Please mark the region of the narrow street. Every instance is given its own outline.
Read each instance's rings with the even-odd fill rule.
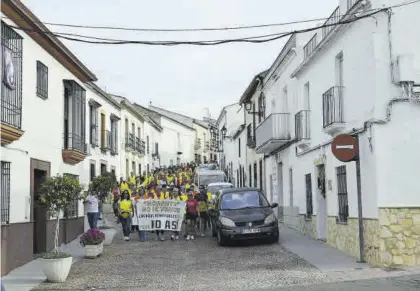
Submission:
[[[143,243],[137,240],[137,236],[133,233],[131,242],[124,242],[118,234],[113,245],[104,248],[104,252],[99,258],[92,260],[84,259],[74,264],[66,282],[62,284],[44,283],[34,290],[168,290],[239,290],[306,284],[315,284],[329,281],[327,276],[296,255],[286,250],[279,244],[272,245],[252,244],[229,247],[218,247],[215,237],[199,237],[194,241],[187,241],[183,239],[175,242],[168,240],[163,242],[157,241],[153,234],[148,237],[151,241]]]

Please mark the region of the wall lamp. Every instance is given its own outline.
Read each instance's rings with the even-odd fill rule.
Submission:
[[[250,103],[246,103],[244,104],[245,106],[245,110],[246,110],[248,114],[258,115],[259,116],[263,116],[264,112],[263,108],[260,108],[260,111],[252,111],[252,105],[254,104]]]
[[[225,126],[223,126],[221,130],[222,138],[224,139],[228,138],[232,139],[232,136],[226,136],[227,130]]]

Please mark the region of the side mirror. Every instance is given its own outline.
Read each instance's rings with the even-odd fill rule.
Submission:
[[[275,208],[279,206],[278,203],[273,203],[272,205],[271,203],[271,208]]]

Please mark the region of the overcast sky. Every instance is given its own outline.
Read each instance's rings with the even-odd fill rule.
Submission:
[[[223,106],[237,102],[254,75],[268,68],[281,50],[284,40],[278,40],[273,42],[261,44],[229,44],[208,47],[194,46],[163,47],[138,45],[108,45],[86,44],[67,41],[63,41],[99,79],[97,84],[108,92],[128,97],[130,100],[147,106],[151,100],[153,105],[199,118],[204,115],[205,108],[209,108],[212,117],[216,119]],[[156,0],[152,1],[136,0],[74,0],[70,1],[44,0],[22,0],[43,22],[90,25],[99,25],[144,28],[188,28],[219,27],[287,22],[306,19],[328,17],[338,4],[339,0],[293,0]],[[69,32],[101,37],[137,40],[204,40],[234,38],[289,31],[300,28],[317,25],[320,21],[307,24],[238,31],[200,32],[132,32],[47,26],[52,30],[58,32]]]

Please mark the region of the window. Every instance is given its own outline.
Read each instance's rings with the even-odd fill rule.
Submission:
[[[254,172],[253,181],[254,179],[253,183],[254,187],[258,187],[258,183],[257,168],[257,163],[254,163]]]
[[[10,214],[10,189],[11,163],[9,162],[1,161],[1,224],[9,224]]]
[[[344,85],[343,74],[343,54],[341,51],[336,57],[335,62],[335,66],[336,70],[335,75],[336,86],[340,87]]]
[[[1,92],[1,123],[5,124],[14,128],[21,129],[22,115],[22,37],[18,34],[9,26],[3,22],[1,22],[1,34],[2,54],[3,58],[2,61],[2,70],[1,75],[2,79]]]
[[[101,174],[108,172],[107,171],[107,165],[105,163],[101,163]]]
[[[76,199],[66,212],[65,210],[64,217],[68,218],[77,217],[78,217],[78,209],[79,201],[80,200]],[[65,173],[62,175],[65,176],[75,179],[75,180],[79,181],[79,177],[80,176],[71,174]]]
[[[138,132],[138,136],[141,140],[141,129],[139,126],[137,130]]]
[[[130,175],[129,174],[129,161],[130,160],[126,159],[126,177],[127,179]]]
[[[249,177],[248,175],[249,179],[249,187],[252,187],[252,168],[250,164],[249,166]]]
[[[141,175],[142,173],[142,167],[140,163],[139,162],[138,169],[138,175]]]
[[[241,140],[239,137],[238,142],[238,156],[241,157]]]
[[[258,122],[260,123],[265,117],[265,98],[266,100],[264,93],[261,93],[259,97],[258,98],[258,112],[261,114],[258,114]]]
[[[36,88],[37,96],[41,98],[46,99],[48,98],[48,67],[41,62],[37,60],[37,86]]]
[[[304,105],[304,110],[310,110],[310,84],[308,81],[304,86],[304,101],[303,99]]]
[[[114,118],[113,119],[111,115],[111,142],[110,146],[111,154],[114,155],[118,154],[118,120]]]
[[[101,148],[102,150],[106,150],[108,145],[107,146],[106,133],[106,118],[104,113],[102,113],[100,114],[101,118],[101,135],[100,133],[101,139]]]
[[[98,146],[98,107],[91,104],[90,104],[89,108],[90,114],[90,143],[93,147]]]
[[[148,155],[149,153],[149,137],[147,134],[146,139],[146,149]]]
[[[337,222],[338,221],[339,222],[346,223],[349,215],[348,210],[348,200],[347,185],[346,166],[343,165],[336,168],[337,180],[338,207],[339,207]]]
[[[307,219],[311,219],[313,212],[312,190],[312,184],[311,175],[310,173],[305,175],[306,193],[306,217]]]
[[[76,150],[84,153],[86,152],[85,145],[85,107],[86,101],[85,90],[73,80],[65,80],[64,83],[65,94],[64,95],[64,149]]]
[[[146,169],[147,169],[147,173],[150,173],[150,167],[148,163]]]
[[[261,159],[259,162],[259,178],[260,182],[259,180],[260,185],[259,185],[261,190],[263,190],[263,163]]]
[[[158,155],[159,155],[159,146],[157,142],[155,144],[155,154]]]
[[[113,177],[116,177],[116,171],[114,167],[112,167],[111,169],[111,173],[115,176]]]
[[[294,203],[293,194],[293,169],[291,168],[289,168],[289,203],[290,207],[293,207]]]
[[[91,181],[95,178],[96,174],[96,167],[94,162],[91,162],[90,167],[90,181]]]
[[[132,163],[132,174],[135,175],[136,175],[136,166],[134,160]]]

